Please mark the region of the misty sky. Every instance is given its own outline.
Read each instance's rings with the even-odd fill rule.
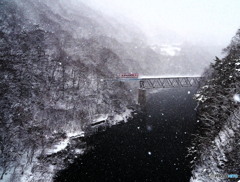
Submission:
[[[217,44],[225,46],[230,43],[231,38],[234,36],[238,28],[240,28],[240,0],[88,0],[88,3],[105,13],[112,16],[125,18],[125,17],[131,20],[143,30],[150,38],[162,33],[167,37],[168,31],[170,36],[174,33],[179,36],[185,41],[205,43],[213,45]]]

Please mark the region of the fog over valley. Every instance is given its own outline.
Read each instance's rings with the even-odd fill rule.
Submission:
[[[90,181],[99,182],[126,181],[221,182],[231,178],[239,178],[240,156],[239,152],[240,126],[239,94],[240,82],[240,31],[239,27],[240,13],[240,1],[234,0],[225,1],[221,0],[128,0],[0,0],[0,182],[75,182]]]

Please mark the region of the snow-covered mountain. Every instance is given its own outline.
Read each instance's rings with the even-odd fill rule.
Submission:
[[[127,52],[122,43],[118,41],[119,37],[127,42],[131,46],[131,32],[121,32],[115,25],[110,23],[100,14],[81,3],[76,7],[72,1],[58,1],[52,2],[45,0],[2,0],[0,4],[0,68],[1,84],[0,117],[1,149],[0,154],[1,174],[0,178],[8,181],[51,181],[55,170],[60,168],[77,155],[81,154],[84,149],[75,147],[71,148],[75,136],[82,136],[89,124],[101,114],[109,116],[108,124],[116,124],[130,116],[130,111],[127,106],[134,103],[134,96],[131,90],[132,85],[116,82],[109,84],[100,80],[114,77],[117,73],[128,72],[135,72],[142,69],[137,60],[130,57],[131,52]],[[56,158],[56,153],[62,154]]]
[[[143,34],[136,28],[132,28],[102,14],[78,1],[72,0],[68,1],[64,0],[53,1],[43,0],[0,0],[0,7],[0,105],[0,166],[1,178],[15,182],[42,181],[51,181],[53,176],[56,171],[69,163],[74,158],[81,154],[85,149],[77,145],[76,139],[83,137],[91,121],[108,120],[109,125],[118,123],[122,120],[126,121],[131,115],[131,111],[128,106],[134,104],[137,95],[135,92],[137,88],[135,84],[115,82],[101,82],[105,79],[110,79],[121,73],[133,72],[145,75],[162,75],[171,73],[180,74],[200,73],[206,64],[203,60],[204,50],[185,45],[167,45],[154,48],[148,45]],[[200,66],[195,67],[196,61]]]

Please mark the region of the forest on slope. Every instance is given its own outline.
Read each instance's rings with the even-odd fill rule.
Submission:
[[[132,59],[118,40],[113,36],[120,32],[101,16],[82,4],[76,9],[70,4],[60,1],[56,2],[21,0],[12,1],[4,0],[0,2],[0,70],[0,93],[1,97],[0,104],[0,150],[1,178],[11,172],[11,181],[20,181],[19,174],[24,174],[35,158],[46,156],[46,150],[52,147],[54,143],[63,138],[70,132],[84,131],[84,127],[96,116],[100,114],[108,114],[112,116],[124,112],[134,101],[134,96],[130,91],[131,85],[116,82],[108,85],[102,84],[101,79],[112,78],[118,73],[129,72],[135,72],[142,69],[136,61]],[[31,171],[43,171],[41,164],[32,167]],[[131,42],[130,37],[134,37],[125,32],[121,37]],[[126,60],[132,63],[127,64]],[[115,52],[114,48],[120,52]]]
[[[66,157],[60,158],[55,156],[54,163],[46,158],[49,149],[59,142],[67,137],[69,133],[82,133],[94,118],[104,114],[113,117],[125,112],[129,106],[135,103],[136,95],[134,91],[135,86],[128,83],[113,82],[112,84],[103,84],[100,80],[113,78],[120,73],[133,72],[147,75],[158,74],[167,74],[170,69],[174,73],[185,73],[189,68],[195,68],[188,73],[200,72],[207,62],[200,62],[198,67],[194,67],[195,63],[190,61],[193,56],[188,56],[185,51],[179,55],[180,62],[175,65],[176,57],[172,58],[169,66],[170,57],[161,55],[147,44],[144,35],[136,28],[118,23],[118,21],[105,16],[80,2],[76,5],[71,1],[25,0],[0,0],[0,111],[0,179],[5,177],[12,181],[50,181],[54,171]],[[178,67],[183,63],[187,66],[182,65],[183,70]]]
[[[195,157],[193,163],[193,176],[191,180],[192,182],[197,181],[209,181],[207,182],[227,181],[232,179],[227,179],[228,174],[239,174],[240,167],[240,136],[239,132],[240,126],[240,112],[239,108],[240,96],[240,43],[240,29],[239,29],[228,47],[224,49],[225,54],[226,56],[222,59],[216,58],[215,63],[211,64],[210,68],[205,73],[206,80],[196,95],[198,102],[199,129],[193,142],[193,147],[189,150]]]

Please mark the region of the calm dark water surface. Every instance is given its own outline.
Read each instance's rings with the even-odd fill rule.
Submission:
[[[145,114],[135,114],[133,119],[130,119],[128,123],[118,125],[110,128],[103,132],[87,138],[88,145],[95,148],[79,158],[71,165],[66,169],[60,172],[56,177],[55,182],[111,182],[146,181],[161,182],[188,182],[191,175],[191,171],[189,167],[189,160],[185,157],[187,154],[187,147],[190,145],[191,135],[196,128],[196,113],[194,109],[197,105],[192,98],[195,90],[190,89],[168,89],[166,90],[161,90],[157,93],[152,94],[148,94],[147,109]]]

